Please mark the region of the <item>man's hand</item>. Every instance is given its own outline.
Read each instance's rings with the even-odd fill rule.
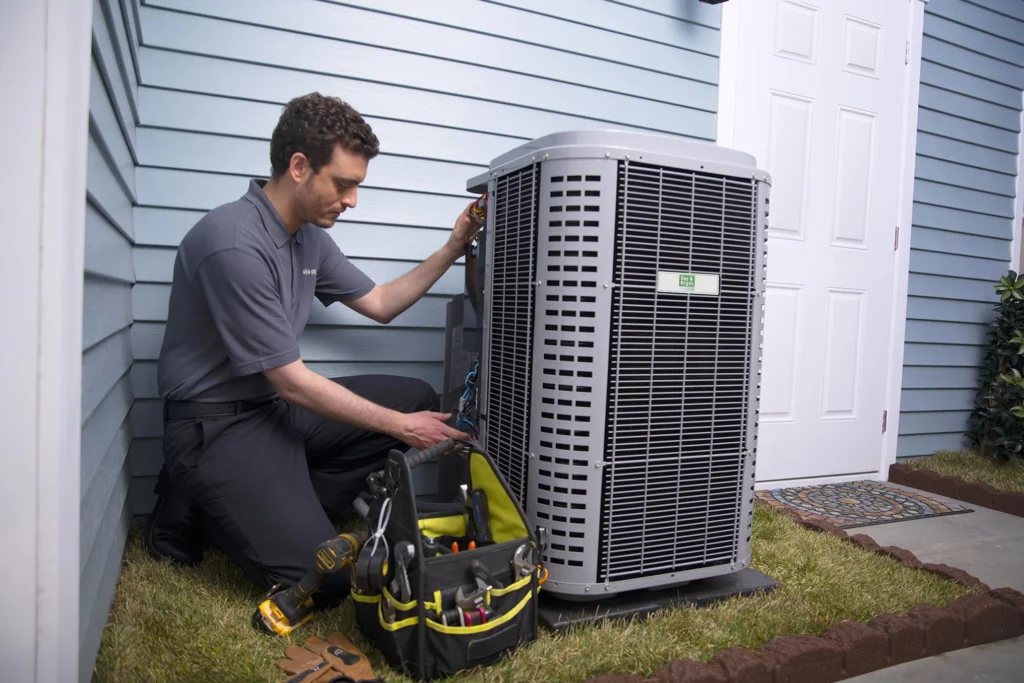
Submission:
[[[456,220],[455,225],[447,243],[446,248],[456,255],[456,258],[463,255],[466,248],[483,225],[474,218],[470,212],[477,200],[475,199],[466,206],[466,207]]]
[[[405,414],[401,421],[400,433],[394,435],[408,445],[420,450],[424,449],[449,438],[456,439],[468,440],[470,436],[449,426],[445,423],[452,415],[428,411]]]

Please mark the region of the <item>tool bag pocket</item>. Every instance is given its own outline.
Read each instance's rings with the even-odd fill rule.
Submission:
[[[536,536],[497,468],[478,444],[448,441],[435,447],[435,453],[392,451],[376,486],[372,481],[367,524],[392,549],[408,543],[415,549],[412,560],[399,562],[395,552],[389,561],[383,588],[375,592],[353,592],[357,621],[366,638],[376,645],[391,666],[418,680],[429,681],[471,668],[494,664],[537,637],[537,598],[543,570],[538,564],[541,553]],[[431,459],[430,455],[462,459],[466,496],[418,507],[411,474],[412,468]],[[408,576],[409,602],[401,601],[403,574]]]

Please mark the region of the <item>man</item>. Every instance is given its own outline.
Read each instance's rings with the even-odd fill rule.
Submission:
[[[468,438],[445,423],[450,416],[439,414],[435,390],[420,380],[387,376],[360,376],[330,380],[308,369],[301,361],[298,340],[308,319],[314,295],[326,305],[339,301],[372,320],[386,324],[418,300],[462,254],[480,227],[465,208],[445,245],[409,273],[386,285],[377,285],[346,258],[327,232],[343,212],[356,207],[357,191],[380,144],[363,117],[341,100],[313,93],[288,102],[273,132],[270,148],[272,174],[269,181],[251,181],[247,194],[206,214],[182,240],[175,261],[167,325],[158,367],[158,389],[164,400],[164,467],[158,485],[159,500],[146,528],[146,543],[152,555],[189,565],[202,559],[200,538],[204,535],[263,588],[296,582],[312,566],[315,546],[336,534],[325,510],[341,515],[362,489],[367,475],[381,467],[390,448],[425,447],[450,437]],[[338,577],[320,596],[321,604],[334,604],[348,593],[347,577]],[[344,332],[338,333],[337,344],[345,344]]]

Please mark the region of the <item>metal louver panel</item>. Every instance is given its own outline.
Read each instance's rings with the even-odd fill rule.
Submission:
[[[538,169],[532,166],[497,178],[493,201],[495,214],[491,242],[491,274],[487,295],[490,314],[485,379],[487,391],[485,446],[522,506],[526,504],[528,440],[529,436],[531,356],[533,320]]]
[[[756,299],[757,187],[755,180],[620,161],[615,254],[615,288],[612,299],[606,438],[598,576],[600,581],[619,581],[736,562],[745,528],[741,526],[742,489],[747,442],[751,395],[753,312]],[[658,291],[658,272],[720,275],[718,296]]]

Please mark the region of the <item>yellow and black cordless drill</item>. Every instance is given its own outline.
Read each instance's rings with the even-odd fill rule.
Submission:
[[[295,585],[286,589],[273,588],[254,612],[252,620],[255,627],[268,634],[286,635],[313,617],[313,593],[320,587],[327,576],[348,568],[354,568],[360,547],[366,542],[366,533],[345,533],[322,543],[317,547],[315,567]]]

